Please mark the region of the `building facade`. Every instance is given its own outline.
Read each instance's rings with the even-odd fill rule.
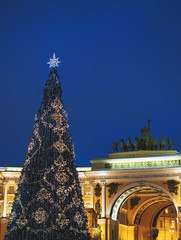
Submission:
[[[116,153],[109,154],[107,158],[102,158],[92,159],[92,168],[77,168],[85,206],[88,217],[88,226],[92,239],[111,240],[150,240],[154,239],[161,240],[178,240],[181,236],[181,190],[180,186],[181,172],[181,154],[175,150],[155,151],[148,151],[139,151]],[[0,239],[3,240],[6,229],[9,214],[10,213],[22,168],[1,167],[0,170],[0,229]]]

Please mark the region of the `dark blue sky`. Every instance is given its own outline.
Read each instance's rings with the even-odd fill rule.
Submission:
[[[42,100],[43,90],[50,70],[46,63],[55,51],[56,55],[62,62],[59,69],[60,80],[62,84],[64,104],[69,116],[70,129],[75,146],[78,166],[90,166],[90,159],[98,157],[106,157],[112,150],[112,143],[122,138],[126,139],[130,136],[133,140],[135,136],[140,136],[139,130],[147,124],[146,119],[151,118],[152,137],[156,135],[159,141],[163,135],[174,140],[175,144],[174,148],[181,152],[181,100],[180,96],[181,84],[181,0],[170,1],[166,0],[139,1],[131,0],[117,1],[83,0],[19,1],[6,1],[0,0],[0,81],[1,85],[0,104],[0,164],[4,166],[12,166],[23,165],[27,147],[32,133],[34,122],[34,116],[38,111]]]

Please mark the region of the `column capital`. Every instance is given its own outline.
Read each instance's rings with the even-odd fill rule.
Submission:
[[[91,187],[94,187],[94,183],[96,182],[93,181],[88,182],[90,183]]]
[[[3,182],[5,187],[7,187],[7,186],[9,182],[8,180],[4,180],[4,182]]]
[[[106,185],[106,182],[105,181],[101,181],[102,188],[103,187],[107,186]]]

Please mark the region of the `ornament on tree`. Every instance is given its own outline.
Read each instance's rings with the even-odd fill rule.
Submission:
[[[87,228],[87,218],[84,207],[81,190],[78,178],[78,174],[76,169],[74,148],[69,130],[68,118],[62,102],[62,90],[58,80],[59,76],[54,68],[50,73],[45,87],[43,100],[37,116],[35,116],[35,123],[33,133],[28,148],[23,169],[10,216],[5,240],[53,240],[57,239],[62,240],[70,240],[74,239],[89,240],[90,238]],[[49,63],[51,67],[58,66],[59,61],[54,54]]]

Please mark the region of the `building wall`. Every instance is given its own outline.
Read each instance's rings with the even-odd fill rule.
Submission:
[[[88,221],[89,231],[93,239],[110,240],[132,240],[151,239],[153,230],[152,226],[154,215],[160,208],[168,204],[172,204],[175,210],[176,217],[179,219],[178,210],[181,206],[180,182],[181,176],[180,166],[170,168],[171,160],[169,159],[169,167],[139,168],[119,169],[99,169],[100,164],[102,168],[106,163],[99,163],[101,161],[107,162],[116,161],[124,161],[125,165],[125,159],[113,159],[113,156],[120,157],[121,153],[115,155],[111,154],[111,159],[98,160],[98,164],[97,165],[94,159],[94,168],[77,168],[83,196],[84,204],[88,217]],[[9,213],[14,199],[14,194],[16,190],[21,172],[21,168],[0,168],[0,211],[1,221],[0,235],[2,240]],[[178,223],[177,226],[172,232],[167,231],[170,237],[168,240],[177,240],[180,227]],[[161,214],[155,228],[159,228],[159,234],[157,239],[167,240],[163,234],[163,230],[159,224],[163,217]],[[124,199],[117,211],[117,219],[113,221],[112,214],[120,200]],[[140,197],[139,202],[131,209],[131,200],[136,197]],[[153,156],[144,158],[144,153],[140,153],[144,160],[145,159],[151,161]],[[168,183],[169,180],[176,182],[175,186],[169,186]],[[153,194],[149,195],[144,194],[148,187],[150,193],[153,189]],[[124,155],[129,157],[129,162],[132,161],[129,154]],[[179,160],[177,159],[176,165],[181,159],[181,155]],[[168,159],[168,154],[166,151],[165,155]],[[162,197],[164,201],[159,201]],[[165,159],[166,165],[168,161]],[[152,202],[148,201],[152,198]],[[142,216],[139,221],[139,216]],[[161,157],[159,156],[159,162]],[[144,191],[140,193],[139,191]]]

